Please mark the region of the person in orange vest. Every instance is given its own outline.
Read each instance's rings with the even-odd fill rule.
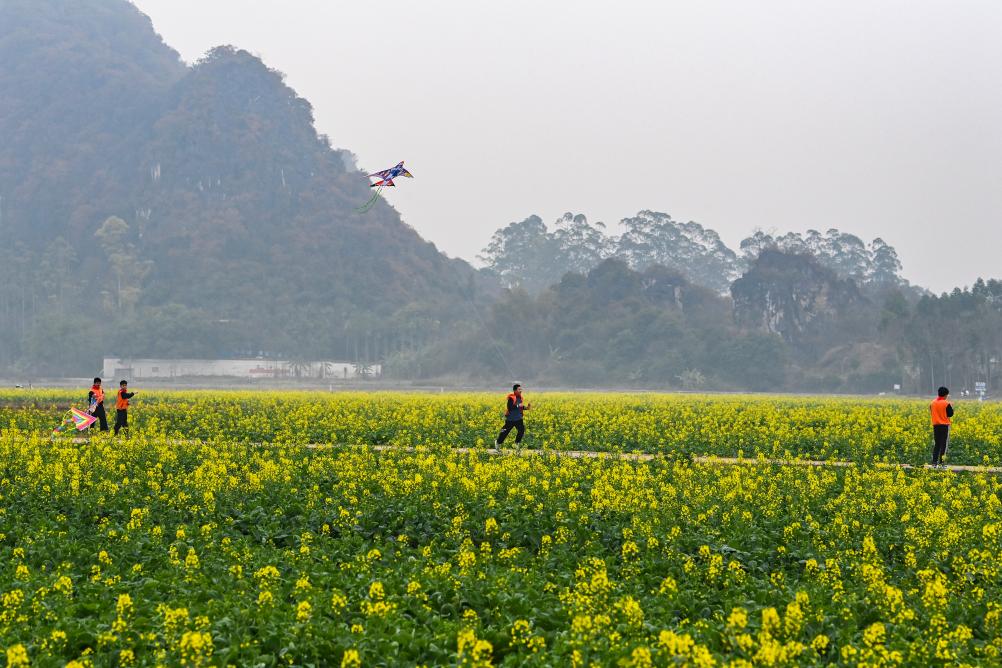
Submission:
[[[513,391],[507,397],[507,403],[505,413],[505,423],[494,443],[494,449],[497,451],[506,438],[508,434],[512,429],[516,429],[515,443],[517,447],[521,442],[525,432],[525,428],[523,420],[524,411],[531,409],[531,404],[523,404],[521,384],[515,383],[513,386]]]
[[[99,377],[94,377],[93,384],[88,394],[88,412],[97,418],[99,426],[101,431],[105,432],[109,431],[106,412],[104,405],[104,400],[105,396],[102,387],[102,379]]]
[[[116,419],[114,427],[114,434],[118,435],[120,429],[128,429],[128,416],[129,400],[135,396],[136,392],[128,392],[127,380],[120,380],[120,388],[117,393],[116,404]]]
[[[930,403],[931,422],[933,427],[934,445],[932,456],[932,466],[939,468],[943,467],[943,458],[948,448],[951,419],[955,413],[949,398],[949,389],[941,386],[937,391],[938,397]]]

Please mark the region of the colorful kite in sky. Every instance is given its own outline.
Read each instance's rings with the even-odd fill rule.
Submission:
[[[377,189],[368,202],[357,210],[361,213],[368,211],[375,203],[383,187],[395,187],[394,179],[400,176],[413,178],[413,176],[404,166],[404,162],[402,161],[392,168],[369,174],[369,178],[377,178],[376,182],[370,183],[370,187]]]
[[[59,425],[53,429],[52,434],[53,439],[60,433],[71,427],[75,427],[78,431],[82,431],[88,428],[95,422],[97,418],[87,413],[76,408],[70,408]]]

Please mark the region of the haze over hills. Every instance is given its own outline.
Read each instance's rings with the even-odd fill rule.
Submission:
[[[0,231],[19,245],[7,249],[6,265],[22,282],[45,266],[46,277],[23,286],[26,294],[4,308],[18,313],[12,325],[19,338],[47,337],[49,346],[65,348],[70,341],[52,340],[53,322],[31,335],[36,318],[71,317],[79,330],[81,313],[119,324],[95,347],[163,352],[164,345],[178,354],[222,354],[236,350],[281,351],[315,355],[342,343],[351,322],[370,316],[407,319],[406,306],[419,316],[446,316],[462,290],[474,289],[475,273],[465,262],[446,259],[383,202],[362,216],[354,209],[369,197],[368,180],[354,166],[351,154],[335,149],[314,130],[311,106],[283,83],[283,77],[249,54],[232,47],[219,47],[188,68],[154,31],[150,21],[126,0],[4,0],[0,5],[0,84],[5,92],[0,108]],[[147,324],[164,316],[180,329],[166,342],[147,341]],[[8,362],[25,352],[5,339],[2,358]]]
[[[937,298],[902,280],[896,250],[879,238],[867,242],[835,229],[804,234],[753,232],[734,250],[713,230],[648,209],[623,219],[614,231],[571,212],[548,226],[536,215],[498,229],[483,252],[484,270],[445,256],[408,226],[385,201],[363,215],[355,210],[371,193],[350,152],[316,133],[311,106],[260,59],[233,46],[219,46],[190,67],[159,37],[148,19],[126,0],[0,0],[0,226],[0,281],[0,369],[54,375],[93,373],[107,356],[222,357],[260,354],[306,360],[339,357],[362,363],[378,362],[395,378],[531,379],[554,384],[741,389],[886,390],[896,384],[915,391],[939,380],[997,378],[1002,342],[1002,285],[992,281]],[[947,345],[955,335],[964,337],[964,347]]]

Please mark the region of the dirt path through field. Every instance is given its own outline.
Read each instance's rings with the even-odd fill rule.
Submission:
[[[693,462],[721,465],[768,465],[848,468],[858,466],[854,461],[795,460],[758,458],[745,458],[697,455],[692,457]],[[504,449],[500,451],[487,450],[487,454],[504,455],[524,454],[529,455],[555,455],[573,458],[610,458],[637,461],[651,461],[660,455],[630,452],[624,453],[613,453],[593,451],[525,450]],[[966,465],[949,465],[940,470],[949,470],[955,472],[1002,474],[1002,467],[993,467]],[[875,463],[877,468],[899,469],[909,470],[923,468],[933,470],[930,465],[917,466],[905,463]],[[368,447],[382,451],[400,449],[414,451],[414,447],[377,445]],[[455,452],[473,452],[477,449],[465,448],[454,448]],[[327,447],[337,447],[311,443],[310,448]]]
[[[517,455],[532,456],[553,455],[578,459],[585,458],[603,458],[633,461],[650,461],[662,456],[657,454],[633,452],[615,453],[595,451],[515,449],[488,450],[460,447],[451,450],[458,453],[485,452],[491,456],[506,455]],[[843,468],[857,467],[857,463],[849,461],[836,461],[734,457],[694,455],[692,461],[703,464],[718,465],[744,465],[748,466],[763,465]],[[416,448],[412,446],[372,445],[348,445],[332,443],[311,443],[304,446],[309,449],[334,449],[347,447],[368,448],[378,451],[394,451],[415,452]],[[949,465],[937,470],[959,473],[977,473],[1002,474],[1002,467],[967,465]],[[934,470],[929,464],[918,466],[906,463],[890,463],[880,462],[875,464],[876,468],[911,470],[920,469]],[[73,438],[71,442],[80,444],[87,443],[89,439],[83,438]],[[286,445],[288,444],[256,443],[254,445]],[[192,441],[175,441],[182,443]]]

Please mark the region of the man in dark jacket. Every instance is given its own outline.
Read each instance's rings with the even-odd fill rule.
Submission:
[[[498,450],[512,429],[516,429],[515,443],[517,447],[521,442],[525,432],[523,417],[524,411],[531,409],[531,404],[523,404],[521,385],[517,383],[513,385],[513,391],[507,397],[507,401],[505,413],[505,423],[498,436],[494,444],[494,449]]]
[[[97,418],[99,422],[100,431],[105,432],[109,431],[106,412],[104,405],[104,400],[105,396],[102,387],[102,379],[99,377],[95,377],[91,388],[88,394],[88,412]]]

